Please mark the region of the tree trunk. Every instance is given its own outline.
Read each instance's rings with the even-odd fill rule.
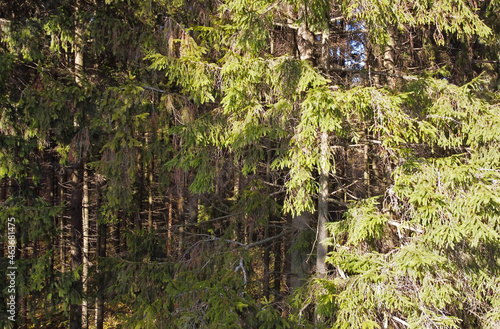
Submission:
[[[274,278],[273,287],[274,301],[281,301],[281,278],[282,274],[281,273],[283,268],[282,263],[283,258],[282,255],[282,238],[278,238],[273,241],[274,267],[273,268]],[[276,235],[280,233],[280,231],[277,227],[274,234]]]
[[[240,176],[241,174],[237,165],[236,164],[233,168],[234,173],[233,192],[234,198],[234,202],[237,203],[240,195]],[[233,216],[231,219],[231,224],[230,224],[232,232],[231,236],[233,240],[238,240],[238,220],[237,216]]]
[[[82,211],[82,229],[83,235],[82,260],[83,264],[82,269],[82,329],[88,329],[88,289],[89,257],[89,183],[88,172],[86,164],[84,164],[83,169],[83,188]]]
[[[328,198],[329,192],[328,185],[329,167],[330,169],[328,151],[328,132],[321,132],[320,159],[320,164],[319,168],[320,176],[319,180],[320,186],[319,186],[318,211],[317,243],[316,274],[318,278],[325,278],[327,273],[326,264],[327,247],[325,241],[328,235],[326,225],[328,221]]]
[[[369,155],[370,149],[368,144],[367,144],[365,145],[364,146],[363,152],[364,160],[364,170],[363,175],[366,191],[366,195],[367,197],[371,197],[370,178],[370,162]]]
[[[329,72],[330,66],[329,67],[330,59],[330,37],[329,30],[327,29],[323,31],[322,35],[321,56],[320,66],[323,70],[325,72]]]
[[[16,294],[18,295],[19,301],[19,305],[20,328],[25,329],[27,328],[28,310],[27,304],[28,300],[28,296],[26,293],[22,294],[17,291],[17,288],[16,290]],[[28,252],[26,247],[22,245],[21,245],[19,249],[19,260],[25,259],[27,262],[29,255],[28,257]],[[16,224],[16,231],[20,229]],[[25,269],[25,275],[27,276],[28,274]],[[20,237],[22,235],[21,231],[20,233]],[[18,242],[21,239],[17,239]]]
[[[271,244],[266,244],[262,247],[264,247],[264,261],[263,290],[263,294],[269,301],[270,289],[270,252]],[[270,175],[271,169],[272,156],[271,151],[271,143],[267,143],[267,148],[266,171],[265,180],[270,183],[271,177]],[[268,221],[265,225],[264,230],[264,239],[269,238],[269,229],[270,221],[271,217],[269,215]]]
[[[101,273],[101,269],[99,263],[102,258],[106,257],[106,236],[107,226],[103,223],[99,223],[99,220],[97,218],[97,234],[96,255],[97,253],[96,262],[97,262],[96,269],[96,273],[97,293],[95,309],[95,325],[96,329],[103,329],[104,319],[104,284],[100,277]],[[100,196],[98,196],[98,202],[97,209],[100,209]]]
[[[7,199],[7,188],[8,181],[7,183],[8,177],[1,179],[1,188],[0,201],[3,202]]]
[[[154,157],[151,161],[151,163],[148,167],[148,173],[147,171],[148,177],[148,227],[149,231],[153,231],[153,178],[153,174],[154,166],[153,168],[154,161]]]
[[[266,243],[263,247],[264,247],[264,260],[263,290],[263,294],[267,300],[269,300],[270,290],[270,250],[269,250],[271,246],[270,245]],[[264,239],[270,238],[269,237],[269,225],[266,225],[264,229],[265,231],[264,235]]]
[[[309,229],[311,221],[311,213],[307,212],[300,213],[292,218],[292,225],[293,235],[289,241],[293,241],[289,249],[291,258],[290,265],[290,280],[289,278],[291,292],[293,291],[301,286],[307,278],[310,270],[309,265],[306,263],[308,250],[302,248],[298,248],[297,245],[304,245],[305,232]]]
[[[120,242],[121,238],[121,218],[119,218],[114,224],[113,233],[113,237],[114,251],[116,254],[120,254],[121,252],[121,246]]]
[[[83,55],[83,37],[82,39],[83,32],[82,23],[79,17],[80,1],[78,0],[75,5],[75,23],[74,56],[74,60],[75,80],[76,84],[81,87],[82,85],[82,76],[84,64]]]
[[[179,229],[179,254],[182,255],[184,246],[185,231],[185,227],[184,227],[186,223],[184,213],[184,202],[183,179],[183,174],[181,170],[177,169],[178,182],[177,189],[178,194],[177,205],[177,209]]]
[[[388,44],[386,46],[384,53],[384,67],[387,71],[391,75],[395,74],[395,51],[394,46],[395,48],[394,37],[393,39],[394,32],[392,28],[389,28],[388,32],[389,36]],[[387,81],[390,87],[395,88],[396,86],[396,80],[397,79],[392,76],[388,76]]]
[[[330,169],[328,143],[328,132],[322,132],[321,135],[320,147],[319,176],[318,211],[317,238],[316,263],[316,277],[323,279],[327,276],[326,258],[327,254],[327,249],[326,240],[328,236],[326,225],[328,221],[328,198],[329,194],[328,181]],[[316,309],[316,323],[323,323],[323,317],[318,314]]]
[[[82,251],[81,247],[82,221],[82,196],[80,176],[79,170],[75,168],[72,173],[71,186],[71,199],[70,203],[71,221],[71,271],[77,271],[82,262],[81,255]],[[83,33],[82,23],[79,16],[80,4],[78,0],[75,5],[75,14],[74,18],[75,22],[74,41],[74,61],[75,81],[78,86],[82,87],[83,59],[83,41],[82,37]],[[69,325],[70,329],[79,329],[82,325],[82,304],[71,302],[70,307],[70,318]],[[73,287],[78,293],[82,293],[82,280],[76,280]],[[74,126],[78,127],[77,118],[75,114],[74,119]]]
[[[65,212],[63,211],[59,217],[60,240],[59,245],[60,260],[61,272],[65,273],[66,269],[66,247],[65,240],[66,242],[65,229]],[[63,205],[65,201],[64,190],[65,173],[64,172],[59,175],[59,205]]]
[[[71,271],[77,271],[82,262],[81,258],[82,254],[81,244],[82,226],[82,207],[81,174],[78,169],[74,169],[72,173],[71,182],[71,195],[70,206],[71,228]],[[80,329],[82,324],[81,322],[82,316],[82,306],[80,302],[74,303],[70,303],[70,329]],[[73,289],[80,293],[82,290],[82,284],[81,280],[78,280],[73,283]]]
[[[171,256],[172,254],[172,245],[171,238],[172,232],[173,212],[173,194],[174,193],[170,192],[168,198],[168,209],[167,230],[167,240],[166,242],[167,256]]]
[[[309,29],[307,22],[307,18],[308,14],[307,9],[306,5],[300,9],[299,14],[302,21],[300,25],[297,30],[296,38],[298,53],[299,51],[299,56],[301,60],[307,60],[314,64],[314,35]]]
[[[135,198],[137,205],[137,211],[134,215],[132,221],[133,219],[133,230],[142,230],[142,220],[141,215],[143,211],[143,204],[145,184],[148,175],[146,167],[148,166],[142,162],[142,158],[140,152],[138,152],[136,157],[137,177],[136,181],[137,185],[137,194]]]
[[[194,224],[197,222],[198,216],[199,199],[199,195],[188,190],[188,221],[190,224]],[[190,173],[189,176],[190,177],[189,184],[190,184],[194,181],[195,175],[194,173]],[[194,230],[196,226],[192,226]],[[191,233],[195,233],[197,232],[193,232]]]

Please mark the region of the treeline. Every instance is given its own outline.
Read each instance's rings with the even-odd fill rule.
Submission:
[[[9,321],[9,275],[1,280],[0,324],[5,327],[40,328],[497,328],[500,324],[500,189],[499,3],[495,1],[258,1],[254,0],[206,1],[24,1],[0,3],[0,215],[2,270],[16,259],[16,322]],[[16,255],[9,254],[9,218],[15,218]]]

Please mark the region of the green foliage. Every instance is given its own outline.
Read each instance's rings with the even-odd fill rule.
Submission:
[[[291,322],[282,318],[282,317],[278,310],[273,307],[269,302],[265,300],[262,304],[261,309],[257,312],[255,316],[260,322],[259,329],[286,329],[291,328]]]
[[[328,227],[334,236],[339,237],[349,232],[346,244],[347,245],[357,246],[361,241],[373,241],[381,238],[384,233],[384,228],[388,220],[387,216],[377,212],[376,198],[370,198],[353,204],[350,208],[344,215],[346,219],[342,221],[329,223]]]
[[[498,260],[493,260],[491,251],[500,249],[500,235],[497,181],[500,166],[498,151],[498,135],[493,136],[489,130],[499,131],[498,115],[492,106],[478,99],[470,87],[474,83],[460,87],[432,79],[425,82],[417,82],[409,87],[414,95],[404,107],[414,110],[406,114],[413,116],[416,140],[427,144],[433,152],[423,157],[414,156],[403,162],[395,172],[394,185],[387,192],[381,211],[372,198],[352,206],[344,220],[329,225],[333,238],[330,242],[334,249],[327,260],[341,271],[342,276],[333,280],[333,285],[324,285],[335,299],[321,298],[338,310],[335,328],[379,327],[388,322],[398,325],[404,322],[409,328],[436,327],[440,328],[459,327],[494,328],[497,324],[490,318],[497,307],[497,297],[482,289],[476,292],[475,287],[495,285],[499,271]],[[489,119],[490,129],[477,129],[477,120],[483,115]],[[401,122],[410,122],[410,116]],[[477,312],[477,306],[481,304],[481,311]],[[404,142],[405,135],[399,137]]]
[[[291,328],[287,321],[280,317],[275,309],[266,304],[261,304],[246,290],[249,271],[248,256],[243,250],[238,251],[222,241],[214,240],[195,244],[189,249],[189,258],[182,262],[173,263],[156,260],[139,261],[115,258],[106,259],[103,264],[103,269],[109,296],[117,296],[111,300],[111,304],[120,307],[124,307],[131,312],[131,316],[124,315],[128,328],[155,328],[168,326],[170,328],[218,328],[222,327],[233,328]]]
[[[460,37],[465,38],[475,35],[482,37],[488,36],[491,32],[490,28],[476,15],[474,8],[469,7],[465,2],[458,0],[433,2],[425,1],[374,1],[369,0],[361,2],[355,1],[342,1],[341,7],[345,17],[355,19],[366,24],[370,33],[370,37],[378,43],[387,44],[388,38],[388,28],[393,27],[401,30],[408,27],[423,26],[431,25],[434,29],[433,39],[439,44],[444,44],[445,40],[444,34],[456,34]]]

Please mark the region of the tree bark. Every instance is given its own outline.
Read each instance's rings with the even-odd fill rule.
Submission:
[[[198,216],[199,199],[199,195],[188,190],[188,223],[190,224],[194,224],[197,222]],[[189,176],[190,177],[189,184],[193,182],[195,177],[195,173],[190,173]],[[193,226],[194,229],[197,226]],[[191,233],[195,233],[197,232],[193,232]]]
[[[273,245],[274,263],[273,270],[274,276],[273,287],[274,301],[281,301],[281,284],[282,274],[281,274],[283,267],[282,261],[285,257],[282,257],[282,239],[281,237],[273,241]],[[280,229],[276,228],[275,235],[279,234],[279,230]]]
[[[83,53],[83,30],[82,23],[79,17],[80,1],[78,0],[75,5],[75,23],[74,56],[74,61],[75,81],[78,86],[82,87],[82,76],[84,64]]]
[[[370,178],[370,158],[369,156],[370,148],[368,144],[367,144],[365,145],[364,146],[363,152],[364,162],[364,169],[363,176],[366,189],[366,193],[367,197],[371,197]]]
[[[147,179],[147,164],[143,164],[141,153],[137,152],[136,159],[137,177],[136,181],[137,187],[137,194],[135,198],[137,205],[137,211],[133,217],[133,230],[142,230],[142,220],[141,216],[143,211],[143,207],[144,191],[146,187],[145,183]]]
[[[148,181],[148,230],[151,232],[153,229],[153,181],[154,177],[153,176],[154,166],[153,168],[154,162],[154,157],[151,161],[151,163],[148,167],[147,175]]]
[[[104,286],[103,282],[100,277],[101,273],[100,260],[106,257],[107,229],[107,225],[103,223],[99,223],[99,221],[97,218],[97,234],[96,255],[97,253],[96,262],[97,262],[96,269],[97,295],[96,299],[95,312],[95,323],[96,329],[103,329],[104,319]],[[100,207],[100,196],[98,196],[98,200],[97,209],[101,208]]]
[[[299,56],[301,60],[307,60],[314,64],[314,35],[309,29],[307,22],[307,5],[300,9],[299,15],[300,15],[302,19],[302,23],[300,25],[297,30],[296,39]]]
[[[387,81],[390,86],[390,87],[395,88],[396,86],[396,78],[392,76],[395,74],[395,51],[394,46],[395,48],[394,36],[394,32],[392,28],[388,29],[389,38],[388,43],[386,46],[384,53],[384,67],[388,72],[390,74],[387,78]]]
[[[59,246],[60,260],[61,272],[65,273],[66,269],[66,248],[65,223],[64,210],[59,217],[60,241]],[[63,185],[65,180],[65,172],[60,173],[59,180],[59,204],[61,205],[65,203],[64,189]]]
[[[78,271],[82,261],[81,257],[82,255],[81,243],[82,227],[82,207],[81,174],[80,169],[74,169],[72,173],[71,182],[71,189],[70,191],[71,195],[70,206],[71,228],[71,271]],[[71,302],[70,307],[70,329],[80,329],[82,324],[81,322],[82,316],[82,306],[80,302]],[[82,280],[78,280],[73,283],[73,289],[80,293],[82,290]]]
[[[176,169],[176,174],[178,179],[177,186],[178,197],[177,200],[177,210],[179,229],[179,254],[182,255],[184,247],[185,229],[184,225],[186,224],[184,213],[184,191],[183,184],[184,180],[183,177],[184,177],[183,173],[180,169]]]
[[[167,230],[167,239],[166,244],[167,256],[171,256],[172,254],[172,245],[171,238],[172,232],[173,212],[173,194],[174,193],[170,192],[168,198],[168,209]]]
[[[326,262],[327,248],[325,241],[328,237],[326,225],[328,221],[328,197],[329,193],[328,184],[329,169],[328,142],[328,132],[321,132],[320,157],[320,164],[319,168],[320,176],[319,180],[320,186],[319,186],[318,211],[317,243],[316,272],[318,278],[325,278],[327,273]]]
[[[270,291],[270,252],[271,244],[265,244],[264,247],[264,266],[263,289],[263,294],[269,301]],[[270,183],[271,177],[270,175],[271,171],[271,164],[272,160],[271,147],[271,143],[267,143],[266,166],[266,171],[265,180]],[[269,216],[268,221],[265,225],[264,230],[264,239],[269,238],[269,222],[272,216]]]
[[[114,250],[116,254],[120,254],[122,250],[121,249],[121,242],[120,244],[121,238],[121,218],[120,218],[114,223],[113,234],[113,238]]]
[[[290,241],[293,241],[289,249],[291,250],[290,255],[291,259],[290,264],[290,273],[289,284],[291,291],[293,291],[298,288],[304,283],[308,276],[310,268],[306,262],[307,258],[307,249],[297,247],[297,244],[303,244],[304,233],[309,229],[312,217],[310,212],[304,212],[297,215],[292,218],[292,225],[293,235]]]
[[[85,163],[83,169],[83,188],[82,211],[82,228],[83,236],[82,259],[82,319],[82,329],[88,329],[88,291],[89,257],[89,184],[88,169]]]
[[[323,70],[325,72],[329,72],[330,66],[329,68],[330,60],[330,37],[329,30],[327,29],[323,31],[322,35],[321,56],[320,66]]]
[[[263,289],[263,294],[266,299],[269,300],[270,292],[270,250],[271,245],[267,244],[266,244],[262,247],[264,247],[264,256],[263,263],[264,261]],[[266,225],[264,229],[265,231],[264,235],[264,239],[270,238],[269,237],[269,225]]]
[[[82,246],[81,242],[82,228],[82,208],[81,173],[75,168],[72,173],[71,184],[71,199],[70,203],[71,221],[71,271],[77,271],[82,261]],[[74,39],[74,66],[75,82],[78,86],[82,87],[83,59],[83,29],[81,20],[79,16],[79,12],[81,3],[78,0],[75,4],[74,20],[75,24]],[[70,305],[70,314],[69,325],[70,329],[79,329],[82,325],[82,304],[72,301]],[[82,281],[78,280],[73,283],[73,289],[80,293],[82,292]],[[78,127],[77,118],[75,114],[74,119],[74,126]]]

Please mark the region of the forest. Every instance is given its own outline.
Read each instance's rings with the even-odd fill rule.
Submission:
[[[391,329],[500,328],[500,0],[179,0],[1,0],[0,5],[0,255],[1,279],[0,328],[270,329],[316,328]]]

